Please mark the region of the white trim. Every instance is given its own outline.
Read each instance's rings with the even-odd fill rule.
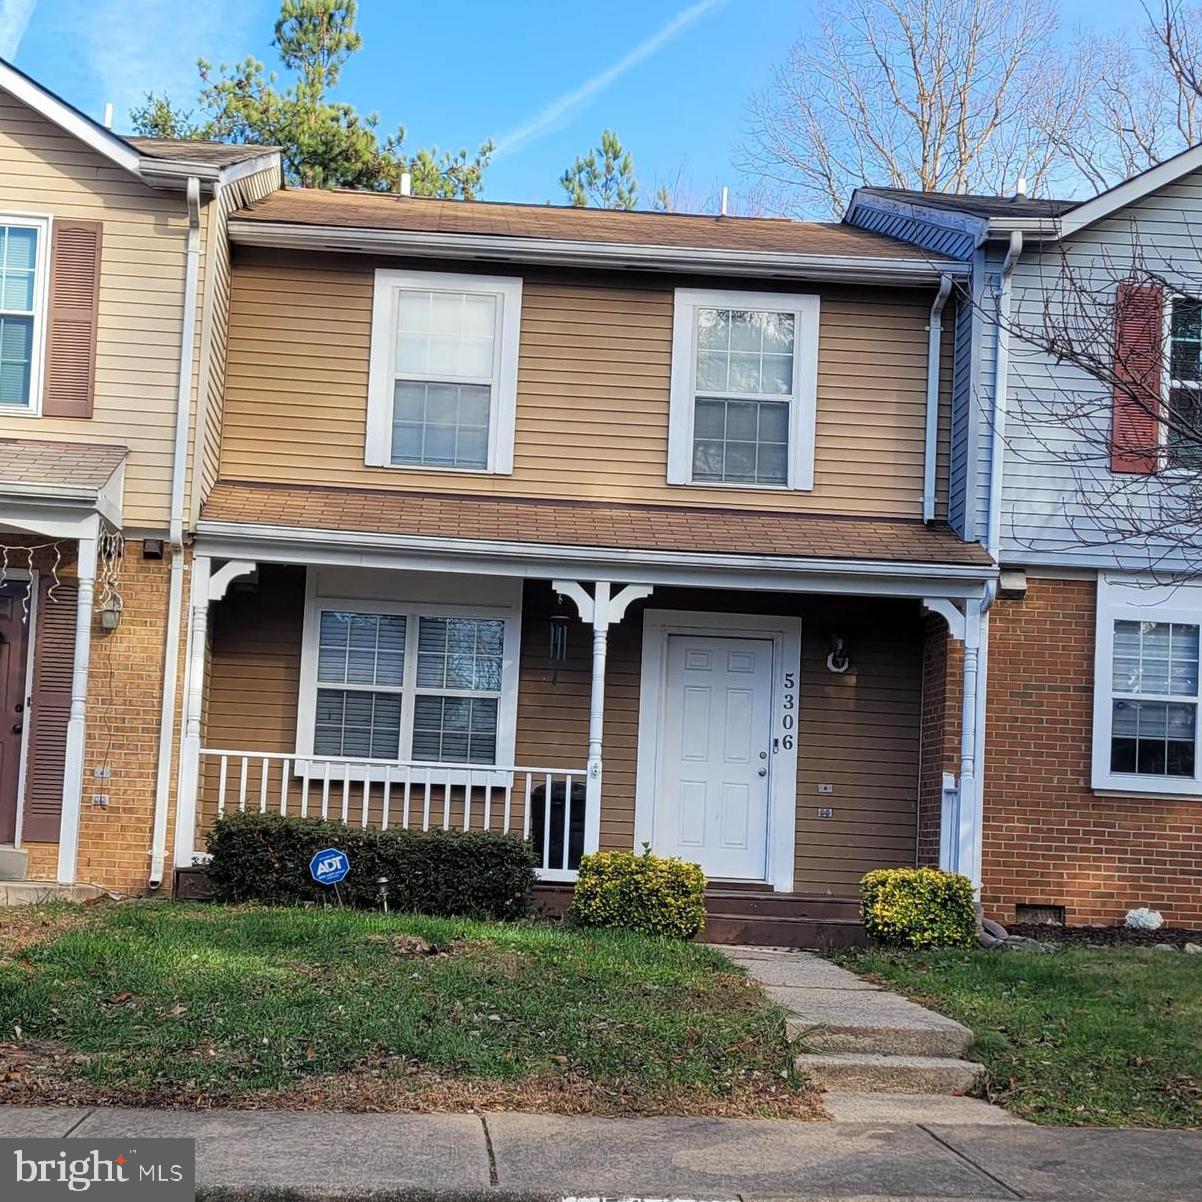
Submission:
[[[1117,620],[1151,621],[1202,626],[1202,584],[1188,583],[1173,585],[1156,584],[1151,578],[1130,574],[1099,572],[1097,579],[1093,697],[1093,738],[1091,785],[1094,791],[1145,797],[1202,797],[1202,681],[1198,693],[1192,696],[1154,695],[1151,700],[1166,700],[1195,705],[1195,778],[1113,772],[1110,767],[1113,714],[1113,627]]]
[[[807,294],[676,288],[674,298],[667,483],[730,490],[810,491],[813,487],[816,414],[820,296]],[[759,395],[756,399],[789,403],[789,429],[787,482],[783,485],[766,485],[731,482],[696,481],[692,479],[693,424],[696,401],[696,337],[697,311],[701,308],[721,308],[792,314],[795,320],[792,389],[789,395]]]
[[[787,711],[783,708],[789,676],[794,680],[794,698],[800,694],[801,621],[799,617],[649,609],[644,611],[636,772],[634,847],[654,843],[656,794],[658,786],[667,638],[674,633],[721,637],[762,637],[773,641],[772,735],[774,739],[767,838],[766,880],[777,892],[791,892],[794,887],[798,759],[796,717],[792,728],[786,728]]]
[[[929,258],[814,254],[776,251],[750,251],[477,234],[457,234],[342,226],[316,226],[235,218],[228,225],[231,241],[247,245],[353,253],[378,252],[443,260],[449,257],[472,258],[487,261],[546,263],[573,266],[623,267],[721,275],[735,273],[746,276],[886,284],[901,286],[931,284],[942,274],[968,277],[968,266],[933,254]]]
[[[921,597],[982,597],[986,581],[997,578],[996,566],[840,560],[778,556],[631,550],[549,544],[334,531],[201,520],[197,542],[205,554],[218,558],[241,557],[270,562],[296,562],[299,554],[308,563],[544,579],[549,575],[627,582],[633,578],[652,585],[673,584],[694,587]]]
[[[521,589],[515,585],[508,604],[497,604],[499,589],[490,590],[491,605],[473,604],[471,582],[453,576],[439,583],[443,597],[430,601],[418,595],[420,588],[406,597],[404,578],[398,578],[396,591],[387,598],[321,594],[319,573],[307,567],[301,655],[294,771],[304,773],[307,762],[325,763],[324,757],[315,756],[313,745],[317,688],[318,633],[321,610],[332,609],[353,613],[402,615],[408,619],[403,684],[386,690],[401,696],[400,738],[395,762],[412,762],[413,708],[416,694],[417,622],[422,617],[467,617],[501,620],[505,626],[496,738],[496,765],[514,764],[520,665]],[[465,763],[464,769],[487,774],[490,765]]]
[[[28,583],[28,619],[26,643],[26,666],[24,686],[24,717],[21,742],[17,790],[14,841],[14,846],[21,848],[24,821],[25,795],[27,784],[28,754],[31,725],[31,715],[38,608],[39,570],[10,569],[6,573],[6,579],[10,581],[25,579]]]
[[[28,403],[24,406],[0,405],[0,415],[35,419],[41,415],[43,394],[46,329],[48,320],[50,249],[54,221],[50,215],[28,213],[6,209],[0,212],[0,226],[12,226],[33,229],[37,232],[37,246],[35,266],[33,307],[29,315],[33,317],[33,328]]]
[[[465,472],[472,474],[512,474],[522,290],[522,278],[434,272],[420,272],[378,268],[374,278],[365,457],[365,465],[394,471]],[[392,425],[396,335],[396,299],[398,292],[405,291],[448,291],[493,296],[497,302],[491,379],[470,381],[490,385],[489,442],[487,461],[485,468],[446,467],[433,464],[395,464],[391,458]]]
[[[16,99],[120,167],[141,179],[140,166],[143,157],[127,142],[98,124],[4,61],[0,59],[0,87]]]
[[[1194,146],[1098,195],[1061,216],[1059,220],[1059,233],[1062,238],[1070,236],[1125,207],[1195,171],[1202,167],[1202,144]]]

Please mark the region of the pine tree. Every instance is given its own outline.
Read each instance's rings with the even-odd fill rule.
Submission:
[[[617,134],[610,130],[604,130],[598,147],[590,149],[587,156],[578,156],[575,161],[564,173],[560,181],[573,206],[630,210],[636,208],[638,199],[638,185],[631,154],[623,146]]]
[[[277,75],[252,57],[217,69],[203,59],[198,62],[201,85],[199,100],[200,119],[174,106],[167,97],[148,94],[144,105],[130,113],[136,132],[151,136],[279,146],[286,180],[295,185],[327,188],[342,187],[398,191],[403,173],[411,173],[414,195],[474,200],[480,193],[493,145],[486,143],[472,156],[465,148],[454,154],[433,148],[405,154],[403,126],[381,138],[378,113],[361,114],[351,105],[326,98],[338,84],[343,65],[363,44],[355,28],[357,0],[283,0],[273,39],[282,63],[294,76],[292,84],[280,90]]]

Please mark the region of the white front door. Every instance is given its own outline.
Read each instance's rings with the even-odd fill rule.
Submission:
[[[701,864],[708,878],[767,880],[767,843],[771,772],[773,643],[771,639],[668,634],[659,767],[655,804],[654,851]]]

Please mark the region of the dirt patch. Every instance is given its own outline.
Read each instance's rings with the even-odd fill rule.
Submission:
[[[1202,930],[1183,928],[1163,927],[1155,931],[1135,929],[1122,926],[1064,926],[1036,923],[1007,925],[1006,929],[1012,935],[1019,935],[1045,942],[1083,946],[1116,946],[1120,945],[1149,946],[1168,944],[1181,949],[1186,942],[1202,945]]]
[[[93,918],[96,911],[116,904],[107,898],[101,898],[89,903],[47,909],[40,906],[18,907],[7,908],[0,919],[0,958],[17,959],[31,947],[48,941],[69,930],[80,927]]]
[[[68,1055],[26,1055],[4,1066],[0,1044],[0,1104],[146,1107],[158,1109],[210,1109],[379,1113],[435,1113],[477,1111],[514,1111],[571,1115],[630,1116],[760,1117],[817,1120],[828,1118],[816,1091],[795,1087],[776,1074],[749,1072],[723,1097],[672,1086],[651,1091],[638,1079],[603,1085],[571,1071],[541,1074],[518,1081],[450,1078],[400,1062],[381,1063],[358,1071],[319,1075],[277,1091],[262,1091],[236,1095],[190,1090],[185,1086],[142,1088],[100,1086],[68,1077],[62,1072],[75,1057]]]

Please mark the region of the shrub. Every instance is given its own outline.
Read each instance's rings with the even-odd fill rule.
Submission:
[[[978,927],[973,887],[967,877],[929,868],[897,868],[871,871],[861,879],[861,916],[869,936],[888,946],[915,948],[972,947],[978,944]]]
[[[334,899],[334,890],[312,880],[308,866],[315,853],[331,846],[347,853],[351,871],[337,889],[343,904],[358,908],[379,908],[378,877],[388,877],[388,897],[391,910],[438,915],[512,920],[526,916],[531,908],[536,857],[529,843],[515,836],[484,832],[389,830],[364,829],[333,821],[255,813],[234,813],[218,819],[208,836],[207,845],[212,858],[208,871],[217,901],[257,901],[275,905]]]
[[[648,934],[692,940],[703,929],[705,920],[704,892],[706,881],[700,866],[679,859],[654,856],[646,847],[642,854],[614,851],[598,852],[582,857],[569,917],[580,926],[621,928]]]

